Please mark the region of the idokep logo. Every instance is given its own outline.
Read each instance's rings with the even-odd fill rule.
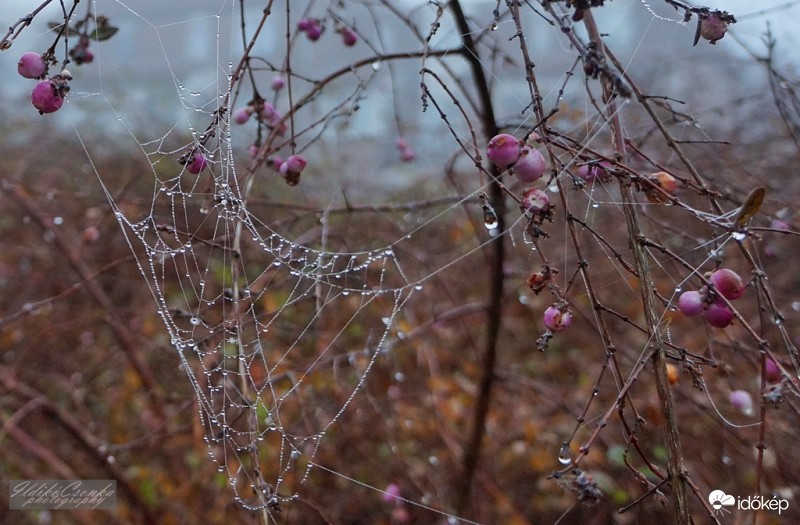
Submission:
[[[744,498],[738,498],[727,494],[721,490],[714,490],[708,495],[708,500],[714,510],[714,515],[721,515],[725,513],[730,513],[731,509],[725,507],[734,507],[740,510],[763,510],[776,511],[779,513],[788,509],[789,501],[775,497],[767,498],[763,496],[751,496]]]

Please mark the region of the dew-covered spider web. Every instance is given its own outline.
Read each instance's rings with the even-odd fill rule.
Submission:
[[[767,427],[763,412],[729,409],[729,393],[745,390],[775,406],[796,393],[798,357],[791,334],[797,320],[796,282],[770,288],[766,278],[777,254],[790,252],[796,183],[784,180],[783,192],[761,176],[769,161],[749,170],[731,142],[756,143],[761,124],[751,118],[773,101],[728,83],[711,101],[686,82],[690,54],[722,53],[702,40],[695,49],[683,13],[699,14],[680,2],[612,3],[592,11],[609,48],[600,50],[574,7],[563,2],[468,2],[471,48],[447,3],[376,1],[332,2],[217,2],[173,11],[99,0],[90,9],[120,25],[119,35],[97,46],[97,90],[82,90],[77,69],[68,108],[85,104],[98,128],[121,131],[116,141],[140,159],[141,174],[123,183],[102,170],[95,171],[158,310],[183,375],[190,384],[208,452],[239,504],[278,519],[288,509],[308,504],[307,492],[327,492],[315,504],[363,496],[395,523],[408,523],[415,512],[423,522],[529,523],[536,514],[570,513],[575,501],[596,505],[611,493],[632,495],[618,506],[674,493],[666,488],[669,465],[663,392],[671,390],[679,422],[696,415],[703,423],[683,426],[687,470],[704,469],[693,444],[722,429],[726,437],[714,461],[754,464],[741,443],[757,441],[748,431]],[[484,73],[497,128],[542,153],[549,167],[541,178],[523,183],[513,168],[494,171],[486,160],[486,102],[470,64],[475,55]],[[706,310],[717,299],[708,275],[720,267],[733,268],[745,279],[745,300],[714,306],[734,310],[732,324],[720,328],[678,312],[678,299],[686,290],[706,290]],[[778,411],[769,433],[777,464],[785,460],[792,416]],[[149,60],[141,75],[133,61],[122,83],[115,74],[126,48]],[[714,124],[721,111],[753,123],[753,132]],[[791,476],[777,470],[761,475],[759,488],[788,486]],[[89,159],[103,156],[97,138],[76,125]],[[571,325],[544,326],[548,307],[570,317]],[[296,154],[306,159],[301,173],[280,165]],[[778,364],[779,373],[766,383],[766,358]],[[720,481],[704,470],[700,492]],[[792,148],[787,141],[769,145],[775,156]],[[703,514],[709,506],[696,496],[691,511]],[[527,208],[531,189],[538,190],[539,208]],[[731,69],[757,63],[729,57]],[[476,476],[468,456],[474,451],[481,459]],[[464,490],[461,471],[477,481]],[[476,452],[471,425],[480,420]],[[758,457],[758,473],[770,462]]]

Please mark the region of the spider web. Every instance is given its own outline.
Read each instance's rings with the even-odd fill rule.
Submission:
[[[263,6],[247,11],[244,45],[254,42],[250,67],[263,95],[286,115],[278,124],[252,120],[240,127],[231,123],[232,113],[253,97],[238,45],[239,3],[224,1],[204,15],[163,20],[119,1],[92,4],[96,14],[119,7],[161,53],[173,91],[170,101],[181,104],[178,117],[166,116],[166,131],[144,134],[105,79],[111,67],[99,56],[101,84],[98,93],[76,92],[73,100],[102,101],[136,144],[153,191],[142,206],[133,206],[98,173],[194,393],[210,456],[228,478],[237,501],[248,508],[273,512],[299,498],[315,467],[354,484],[381,491],[366,475],[350,474],[347,465],[318,460],[328,434],[347,426],[361,399],[375,403],[367,385],[373,371],[387,361],[393,385],[404,381],[395,350],[437,321],[439,312],[419,306],[442,294],[461,309],[468,294],[453,293],[481,279],[487,248],[496,236],[494,211],[487,201],[492,174],[476,165],[489,137],[476,136],[476,125],[457,118],[463,108],[446,83],[425,76],[427,111],[421,116],[418,85],[420,64],[437,74],[461,76],[431,51],[458,47],[459,35],[448,19],[430,6],[401,12],[422,49],[407,68],[374,56],[411,51],[382,39],[380,17],[392,14],[383,3],[354,2],[353,11],[326,4],[269,3],[273,14],[263,17]],[[640,298],[622,229],[603,229],[610,223],[624,224],[626,202],[616,184],[582,183],[575,174],[579,167],[612,155],[606,104],[596,87],[572,75],[581,68],[575,50],[562,40],[562,55],[537,69],[558,72],[543,89],[543,107],[557,109],[565,97],[573,104],[557,128],[562,146],[552,155],[558,167],[537,186],[547,191],[557,211],[553,221],[533,219],[511,204],[507,231],[516,299],[535,313],[525,321],[533,325],[551,300],[564,299],[588,327],[602,364],[593,373],[593,394],[601,389],[612,396],[599,408],[583,390],[580,418],[572,431],[560,430],[565,448],[551,454],[564,465],[573,464],[576,436],[586,437],[630,379],[640,374],[652,340],[637,318]],[[745,240],[730,228],[748,187],[727,188],[720,210],[710,206],[702,187],[685,177],[688,194],[678,202],[637,201],[651,244],[647,250],[661,299],[656,327],[669,344],[672,358],[702,383],[701,367],[716,364],[715,357],[673,340],[672,323],[686,326],[675,314],[677,298]],[[292,49],[314,50],[293,28],[297,19],[308,14],[323,17],[330,38],[335,24],[355,24],[368,51],[334,64],[304,63]],[[536,124],[527,84],[519,84],[521,74],[488,64],[507,130],[519,135]],[[178,68],[169,34],[198,26],[214,28],[214,69],[209,73]],[[488,8],[477,19],[475,37],[494,46],[494,61],[517,56],[513,20],[494,17]],[[640,61],[639,50],[648,35],[667,26],[682,28],[681,21],[655,12],[652,2],[636,6],[651,22],[639,35],[626,67]],[[302,152],[310,161],[297,186],[289,187],[271,165],[271,157]],[[540,299],[529,294],[523,280],[541,266],[553,267],[559,296]],[[369,134],[389,132],[416,138],[417,165],[399,161],[393,143],[370,140]],[[676,136],[710,139],[698,115],[670,108]],[[539,6],[523,12],[529,27],[549,27],[549,39],[566,33],[539,20],[553,16]],[[635,113],[626,132],[647,142],[653,123]],[[641,154],[636,165],[618,168],[631,176],[659,170],[659,163]],[[202,152],[210,164],[198,174],[190,173],[177,159]],[[290,70],[293,91],[269,92],[268,80]],[[779,342],[794,356],[792,343],[781,322],[775,322]],[[719,341],[710,332],[695,328],[690,332],[711,347]],[[507,194],[518,198],[524,187],[505,174]],[[405,501],[434,511],[440,505],[422,497]],[[760,261],[738,259],[742,268],[762,271]],[[634,102],[617,99],[620,113],[631,111]],[[266,37],[251,36],[263,18]],[[570,491],[586,478],[567,476]],[[438,134],[451,141],[446,145],[423,137]],[[516,417],[533,417],[533,411],[522,407]],[[436,511],[454,521],[466,519],[444,511]],[[409,74],[415,87],[403,93]],[[534,350],[535,336],[521,346]],[[626,347],[617,358],[609,349]],[[416,317],[424,310],[433,320]],[[642,180],[641,197],[650,186]],[[373,93],[389,90],[388,99]],[[554,13],[570,14],[557,5]]]

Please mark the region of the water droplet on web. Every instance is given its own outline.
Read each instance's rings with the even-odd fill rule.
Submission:
[[[342,294],[346,296],[350,294],[350,291],[348,289],[344,289],[342,292]]]
[[[591,208],[597,208],[599,207],[599,203],[595,202],[593,202],[591,206],[593,207]]]
[[[379,61],[374,61],[371,65],[371,66],[374,71],[376,71],[380,70],[381,66],[381,62]]]
[[[800,301],[795,301],[791,303],[791,308],[795,311],[800,311]]]
[[[569,465],[572,461],[570,450],[568,443],[564,442],[561,447],[558,454],[558,461],[563,465]]]
[[[195,326],[202,324],[200,318],[196,317],[193,317],[190,319],[190,323]]]
[[[418,284],[414,286],[414,289],[418,291],[422,290],[423,288],[422,284]]]
[[[740,231],[732,232],[732,236],[735,240],[740,241],[744,240],[746,237],[746,233]]]
[[[393,320],[389,317],[382,317],[382,319],[381,319],[384,325],[388,326],[391,322]]]

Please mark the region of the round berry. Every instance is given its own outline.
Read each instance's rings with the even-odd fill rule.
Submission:
[[[254,159],[256,158],[260,149],[258,145],[254,144],[251,144],[248,148],[248,152],[250,157]]]
[[[202,152],[196,151],[192,156],[190,161],[186,165],[186,170],[193,174],[198,174],[207,167],[208,163],[207,159]]]
[[[260,114],[261,118],[269,122],[276,117],[277,111],[272,104],[268,102],[264,102]]]
[[[741,390],[735,390],[730,393],[729,400],[732,407],[748,416],[753,414],[753,401],[751,396],[747,391]]]
[[[681,294],[678,301],[678,308],[684,315],[691,316],[696,316],[702,313],[705,307],[704,298],[703,294],[697,291],[686,291]]]
[[[42,77],[47,70],[47,66],[42,56],[34,52],[28,52],[23,54],[18,63],[18,73],[25,78],[33,79]]]
[[[557,305],[552,305],[545,310],[543,318],[544,325],[550,330],[556,332],[560,332],[566,329],[571,324],[572,314],[567,310],[562,311]]]
[[[59,93],[54,83],[50,80],[44,80],[37,83],[32,92],[31,99],[33,105],[39,110],[40,114],[52,113],[58,110],[63,105],[64,99]]]
[[[241,108],[235,111],[233,115],[234,122],[238,124],[244,124],[248,121],[251,116],[253,112],[252,108],[248,106],[248,107]]]
[[[513,173],[521,182],[528,183],[533,182],[541,177],[545,172],[547,166],[544,158],[541,153],[537,150],[525,147],[520,150],[520,155],[518,160],[513,167]]]
[[[779,367],[775,361],[770,358],[766,358],[765,367],[766,377],[769,382],[778,382],[782,380],[782,374]]]
[[[302,19],[297,22],[297,26],[298,30],[303,31],[307,31],[308,29],[316,24],[314,20],[307,18],[303,18],[305,19]]]
[[[357,34],[351,29],[346,27],[344,27],[338,31],[341,35],[345,46],[350,47],[354,46],[357,42],[358,38]]]
[[[315,24],[306,29],[306,34],[309,40],[314,41],[318,40],[321,36],[322,32],[322,28],[319,25]]]
[[[731,323],[734,317],[733,313],[727,305],[720,301],[716,301],[708,306],[703,312],[703,317],[709,325],[719,328],[725,328]]]
[[[739,298],[744,294],[745,286],[740,276],[735,272],[729,269],[721,268],[712,273],[709,279],[714,286],[715,290],[729,300],[734,300]]]
[[[725,36],[728,24],[719,14],[714,13],[700,21],[700,33],[701,37],[709,41],[709,43],[714,44]]]
[[[281,164],[280,171],[283,173],[290,172],[297,173],[301,173],[306,166],[307,162],[303,155],[296,154],[290,156]]]
[[[515,163],[519,159],[521,150],[519,141],[511,135],[507,134],[498,134],[489,141],[487,148],[487,156],[491,162],[500,168],[504,169]]]
[[[668,195],[674,194],[678,186],[677,181],[673,176],[665,172],[659,172],[650,176],[650,180],[656,184],[662,191]],[[664,203],[669,202],[669,199],[661,193],[651,188],[646,194],[649,201],[653,203]]]
[[[277,91],[278,90],[282,89],[285,85],[285,80],[282,76],[278,75],[272,78],[271,85],[272,89]]]
[[[522,198],[521,207],[524,212],[536,214],[537,213],[546,212],[550,207],[550,199],[544,191],[537,189],[529,189],[524,192]]]

